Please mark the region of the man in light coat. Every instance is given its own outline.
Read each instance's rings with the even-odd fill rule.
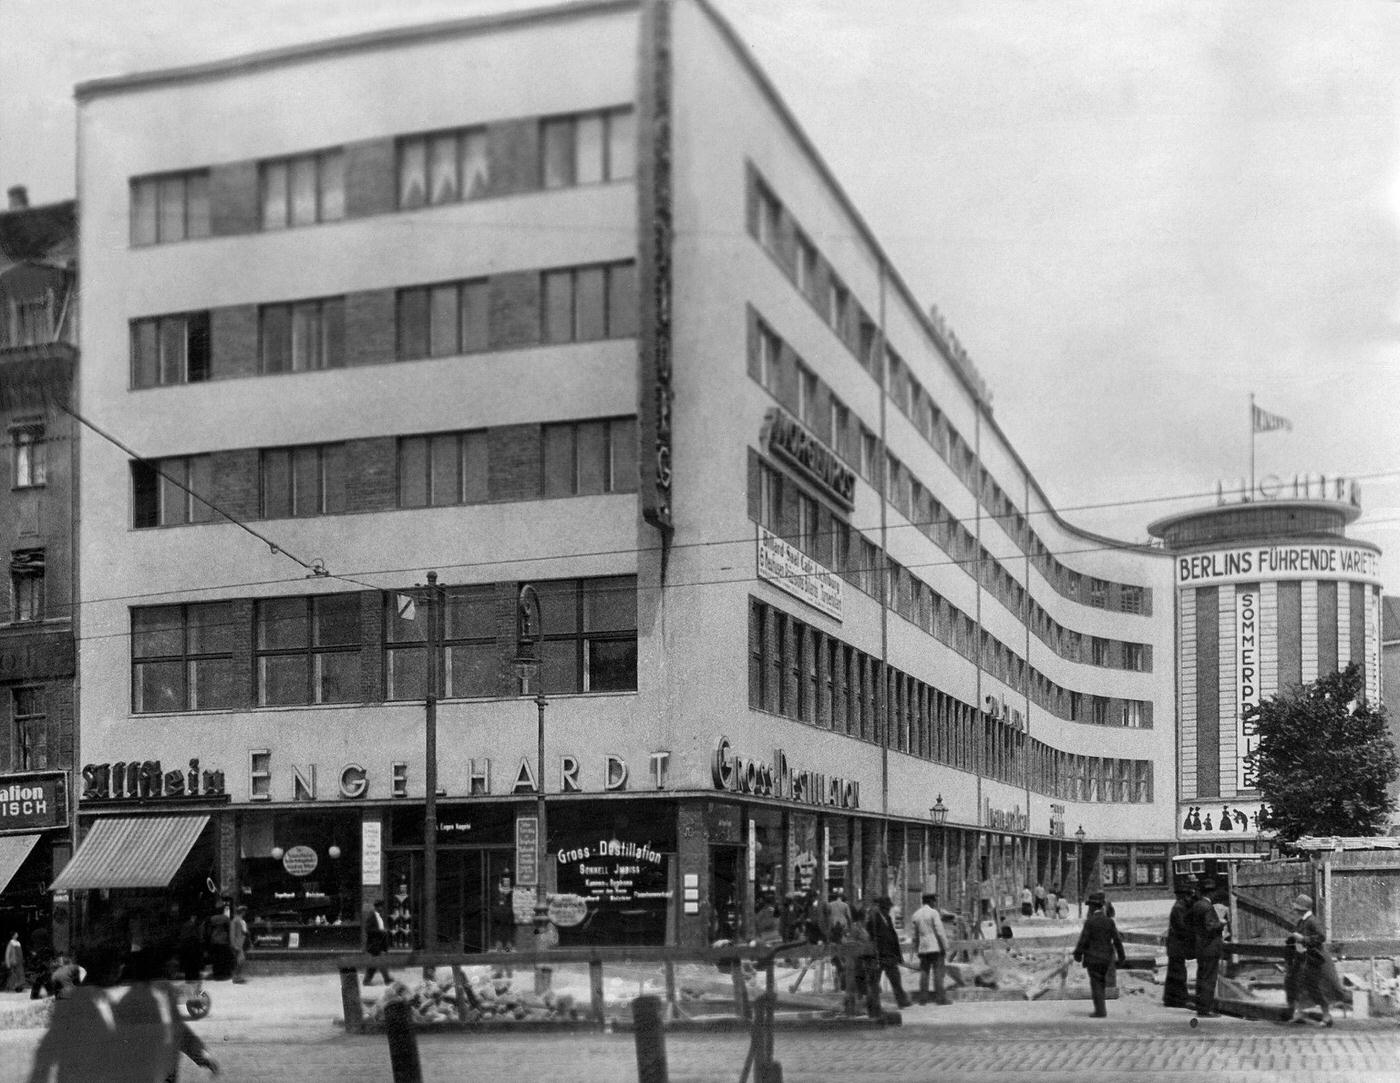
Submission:
[[[931,891],[922,895],[922,904],[911,917],[916,952],[920,962],[920,983],[917,1001],[921,1004],[929,1004],[930,973],[933,979],[933,1004],[946,1005],[950,1003],[945,992],[945,968],[949,947],[942,914],[937,905],[937,895]]]

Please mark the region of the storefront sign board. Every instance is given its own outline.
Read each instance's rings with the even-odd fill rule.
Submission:
[[[378,820],[365,820],[361,826],[361,852],[362,858],[361,881],[363,886],[379,886],[381,882],[382,826]]]
[[[28,833],[67,826],[68,818],[67,776],[62,772],[42,772],[4,775],[0,777],[0,834]]]
[[[539,872],[537,863],[538,831],[538,819],[533,816],[521,816],[516,819],[516,840],[515,844],[516,862],[515,884],[533,888],[538,881]]]
[[[800,550],[762,527],[757,526],[757,573],[760,578],[836,620],[843,620],[843,582],[840,577]]]
[[[301,877],[307,876],[314,872],[320,862],[315,850],[309,846],[299,845],[290,847],[284,852],[282,860],[283,866],[290,875]]]

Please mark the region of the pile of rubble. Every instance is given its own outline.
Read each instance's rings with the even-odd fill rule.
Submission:
[[[382,1025],[386,1006],[393,1001],[406,1001],[410,1008],[410,1019],[415,1026],[432,1027],[496,1023],[577,1021],[586,1015],[573,995],[548,991],[540,995],[515,989],[512,977],[500,975],[489,968],[463,968],[459,984],[450,968],[440,968],[433,977],[411,985],[398,980],[387,986],[381,996],[364,1000],[369,1020]]]

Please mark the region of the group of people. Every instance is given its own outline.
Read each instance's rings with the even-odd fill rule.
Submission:
[[[239,984],[246,982],[245,968],[250,942],[250,933],[246,906],[234,906],[225,899],[219,909],[205,918],[192,911],[180,926],[175,947],[176,960],[184,980],[189,983],[199,983],[207,964],[214,980],[230,980]]]
[[[1068,900],[1062,895],[1058,884],[1047,890],[1043,883],[1038,883],[1032,888],[1028,883],[1023,887],[1020,898],[1020,909],[1023,917],[1041,916],[1051,918],[1068,919],[1070,907]]]

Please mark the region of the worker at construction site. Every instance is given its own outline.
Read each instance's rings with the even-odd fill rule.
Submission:
[[[920,962],[919,1004],[930,1004],[930,976],[933,984],[932,1003],[945,1006],[950,1003],[945,991],[945,978],[948,944],[943,916],[937,905],[937,894],[927,889],[921,897],[922,904],[911,916],[915,952]]]
[[[1195,892],[1187,883],[1179,882],[1176,886],[1176,899],[1168,918],[1168,927],[1165,939],[1167,966],[1163,995],[1163,1003],[1166,1007],[1185,1008],[1190,1006],[1190,996],[1187,973],[1187,960],[1194,957],[1194,936],[1190,923],[1190,912]]]
[[[1125,948],[1115,922],[1104,912],[1105,896],[1101,891],[1089,894],[1087,901],[1089,911],[1073,954],[1074,960],[1083,964],[1088,973],[1091,997],[1094,1007],[1092,1018],[1106,1018],[1106,991],[1108,969],[1116,962],[1120,967],[1126,964]]]
[[[1196,977],[1196,1012],[1199,1017],[1213,1017],[1219,1014],[1215,1011],[1217,981],[1220,958],[1223,952],[1223,925],[1213,903],[1216,882],[1208,878],[1201,881],[1189,912],[1197,964]]]

